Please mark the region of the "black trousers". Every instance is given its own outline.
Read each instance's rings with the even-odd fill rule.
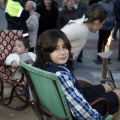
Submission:
[[[79,54],[77,59],[81,59],[83,56],[83,49],[82,49]]]
[[[109,38],[111,31],[111,30],[106,31],[104,30],[99,30],[99,37],[98,41],[97,50],[98,53],[104,51],[105,46],[107,43],[107,39]]]

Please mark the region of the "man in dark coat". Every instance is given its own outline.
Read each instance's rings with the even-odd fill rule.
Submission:
[[[113,33],[113,39],[116,40],[117,40],[116,34],[117,34],[118,29],[120,29],[120,0],[115,0],[114,5],[114,9],[116,18],[116,22]]]
[[[41,17],[39,19],[39,25],[38,32],[38,36],[43,32],[46,30],[51,29],[55,29],[56,27],[57,18],[59,13],[59,11],[58,6],[56,2],[51,0],[47,1],[48,0],[43,0],[42,2],[38,3],[36,11],[37,12],[39,13]]]
[[[23,30],[23,37],[28,37],[28,29],[26,24],[26,20],[27,20],[30,14],[29,15],[29,11],[25,10],[22,5],[23,5],[21,0],[8,0],[6,6],[5,10],[5,14],[8,26],[7,29],[10,30]]]

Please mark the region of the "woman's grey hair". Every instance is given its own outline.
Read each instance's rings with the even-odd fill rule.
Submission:
[[[29,0],[29,1],[31,4],[35,12],[36,8],[36,3],[33,1]]]

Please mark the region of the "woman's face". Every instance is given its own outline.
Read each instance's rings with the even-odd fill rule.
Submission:
[[[72,9],[74,5],[74,1],[72,0],[68,0],[67,4],[66,4],[68,8],[68,9]]]
[[[30,10],[29,11],[33,10],[33,9],[32,5],[30,1],[28,1],[25,6],[26,10]]]
[[[51,7],[52,0],[44,0],[44,3],[46,7]]]
[[[65,43],[64,42],[61,38],[59,38],[58,43],[55,50],[50,54],[50,57],[53,63],[57,64],[61,64],[59,65],[64,64],[68,61],[69,55],[69,51],[66,47]]]

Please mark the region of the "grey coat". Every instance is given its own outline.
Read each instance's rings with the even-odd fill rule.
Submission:
[[[102,30],[107,30],[105,31],[110,30],[112,30],[115,24],[115,19],[114,6],[114,2],[111,0],[103,0],[97,3],[99,4],[107,11],[108,15],[107,19],[106,20],[101,29]]]
[[[29,37],[29,39],[31,43],[31,47],[35,47],[36,45],[37,35],[39,24],[39,19],[40,15],[36,12],[32,11],[30,11],[30,16],[27,20],[26,22],[28,27]]]

